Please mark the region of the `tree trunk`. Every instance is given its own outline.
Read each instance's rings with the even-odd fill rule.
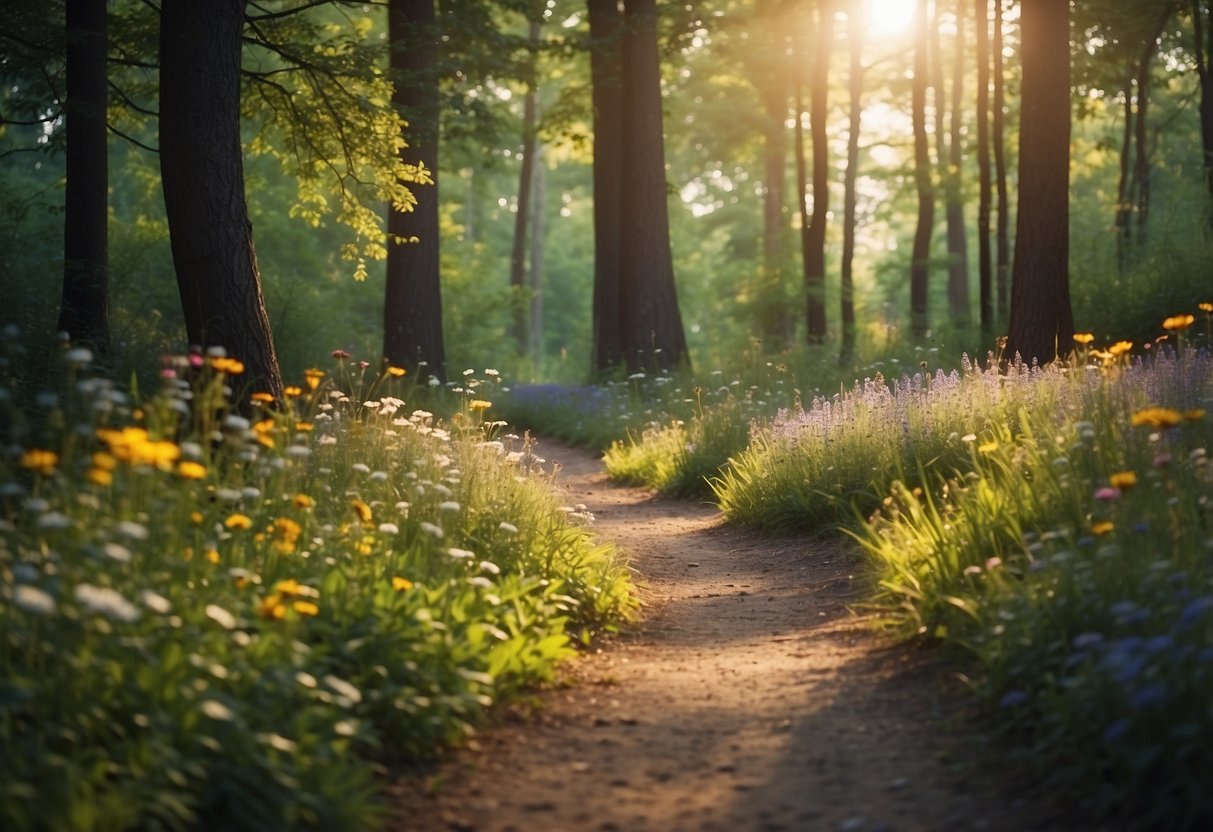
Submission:
[[[912,115],[915,151],[915,178],[918,201],[918,216],[911,257],[910,284],[911,325],[914,336],[921,339],[927,334],[929,327],[928,296],[929,264],[929,251],[934,219],[934,197],[926,122],[926,94],[928,86],[928,29],[931,19],[928,0],[918,0],[915,30],[914,63],[912,90]]]
[[[1167,23],[1171,19],[1172,11],[1168,6],[1160,15],[1143,48],[1136,72],[1137,106],[1135,145],[1134,183],[1136,190],[1135,208],[1136,212],[1137,238],[1140,246],[1145,243],[1150,201],[1150,153],[1147,132],[1147,120],[1150,94],[1150,70],[1154,59],[1158,52],[1160,39]]]
[[[593,313],[593,339],[594,367],[600,375],[625,364],[621,329],[620,266],[621,236],[621,195],[623,175],[623,93],[622,16],[615,0],[588,0],[587,7],[590,31],[593,122],[594,268]]]
[[[107,349],[109,337],[107,214],[108,179],[106,117],[107,86],[106,65],[107,36],[105,0],[69,0],[66,5],[66,174],[64,228],[64,272],[58,328],[78,343],[88,343],[101,353]]]
[[[620,288],[624,356],[630,371],[655,371],[688,365],[689,357],[678,306],[669,233],[656,10],[656,0],[626,0],[623,42],[623,89],[628,106],[623,112],[623,153],[628,163],[629,174],[621,193],[620,208],[621,217]]]
[[[998,209],[996,227],[996,283],[998,318],[1001,323],[1008,320],[1008,279],[1010,272],[1009,213],[1008,179],[1005,146],[1005,74],[1003,52],[1003,0],[994,0],[995,12],[991,50],[993,57],[993,147],[995,159],[997,202]]]
[[[847,149],[847,164],[844,180],[844,207],[842,256],[840,268],[840,291],[841,305],[840,314],[842,333],[839,360],[840,367],[845,368],[854,360],[856,333],[853,269],[856,229],[857,199],[856,186],[859,162],[859,137],[861,125],[864,68],[862,62],[863,34],[866,24],[864,9],[865,0],[851,0],[848,16],[849,62],[849,119]]]
[[[530,217],[530,204],[536,142],[537,111],[536,104],[536,65],[541,23],[534,18],[529,25],[528,41],[531,50],[526,70],[522,140],[522,159],[520,170],[510,276],[510,280],[514,317],[513,323],[514,337],[519,354],[526,354],[530,340],[528,332],[528,316],[529,304],[526,275],[527,228]]]
[[[979,204],[978,223],[980,322],[983,334],[988,338],[993,334],[994,316],[994,304],[992,287],[991,216],[992,181],[990,163],[989,87],[990,82],[989,7],[989,0],[976,0],[976,30],[978,78],[976,110],[979,178]]]
[[[546,184],[545,167],[542,163],[544,149],[538,144],[535,149],[535,168],[532,184],[533,191],[531,233],[529,285],[530,302],[529,339],[529,353],[534,367],[538,368],[543,357],[543,290],[544,276]]]
[[[160,42],[160,155],[163,189],[173,258],[189,341],[202,347],[221,346],[244,363],[250,390],[281,395],[281,379],[263,300],[244,191],[240,133],[240,71],[245,2],[241,0],[181,0],[162,4]]]
[[[400,157],[408,164],[423,166],[432,180],[409,184],[418,203],[410,213],[389,209],[388,228],[389,238],[384,309],[384,360],[407,370],[421,381],[429,376],[445,382],[446,374],[440,282],[439,213],[437,176],[439,139],[437,51],[438,33],[434,0],[390,0],[388,12],[391,73],[395,86],[392,102],[409,123]]]
[[[787,346],[792,321],[787,313],[783,272],[787,228],[785,216],[787,143],[786,121],[788,101],[786,79],[781,75],[775,74],[762,80],[771,85],[764,90],[764,172],[763,205],[763,283],[758,292],[760,308],[759,325],[765,341],[780,348]]]
[[[1194,25],[1194,35],[1195,55],[1201,92],[1199,107],[1205,183],[1209,199],[1207,207],[1210,231],[1213,232],[1213,3],[1192,0],[1191,8]]]
[[[1124,122],[1119,160],[1118,196],[1116,207],[1115,224],[1117,235],[1116,246],[1118,267],[1122,272],[1126,266],[1128,247],[1132,237],[1131,214],[1131,160],[1135,117],[1133,108],[1132,79],[1127,77],[1123,90],[1124,99],[1123,110]]]
[[[1018,205],[1010,326],[1005,356],[1043,364],[1068,354],[1072,346],[1073,324],[1068,285],[1068,223],[1070,116],[1069,4],[1050,0],[1023,0],[1021,7],[1022,92]]]
[[[812,174],[813,206],[812,219],[806,232],[805,273],[807,300],[807,335],[809,344],[820,344],[825,340],[827,329],[825,294],[825,243],[827,218],[829,207],[829,164],[827,131],[830,49],[832,40],[833,0],[818,0],[816,12],[816,34],[810,74],[810,125],[813,153]]]
[[[965,71],[965,0],[956,0],[956,32],[949,128],[949,149],[946,188],[946,229],[949,257],[949,274],[948,293],[950,310],[953,322],[958,328],[967,328],[971,321],[967,237],[964,213],[963,179],[961,169],[963,159],[961,130],[963,99],[963,82]]]

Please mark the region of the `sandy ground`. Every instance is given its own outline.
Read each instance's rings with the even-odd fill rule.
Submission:
[[[590,454],[545,440],[538,452],[561,463],[558,479],[572,503],[584,503],[595,516],[597,532],[630,554],[644,605],[643,617],[632,630],[571,664],[564,684],[539,696],[539,708],[512,714],[422,775],[404,777],[395,786],[394,830],[490,832],[782,830],[848,830],[855,832],[918,830],[1036,830],[1069,828],[1037,796],[1017,792],[986,769],[975,771],[957,726],[959,696],[927,654],[883,643],[849,606],[858,600],[857,551],[840,542],[764,538],[726,526],[713,506],[654,497],[648,490],[612,486]]]

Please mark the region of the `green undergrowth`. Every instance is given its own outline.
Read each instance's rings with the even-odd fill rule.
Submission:
[[[241,364],[222,355],[176,357],[165,362],[160,390],[138,396],[91,372],[87,350],[64,350],[62,384],[23,401],[2,385],[5,452],[0,462],[0,828],[13,829],[213,828],[218,829],[371,828],[385,817],[378,773],[382,765],[416,762],[469,735],[497,705],[550,678],[579,643],[618,627],[634,610],[627,567],[613,547],[595,542],[584,514],[557,502],[546,476],[525,468],[528,450],[486,418],[497,378],[466,376],[444,394],[457,410],[446,420],[406,402],[435,400],[435,393],[410,387],[393,370],[378,374],[339,355],[331,373],[312,371],[282,399],[232,408],[230,389],[239,387]]]

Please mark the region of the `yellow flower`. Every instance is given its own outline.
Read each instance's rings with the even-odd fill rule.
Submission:
[[[1193,315],[1189,314],[1183,314],[1169,317],[1165,319],[1162,325],[1164,329],[1175,331],[1181,331],[1192,325],[1195,319]]]
[[[201,512],[196,510],[191,512],[190,519],[195,525],[199,525],[203,522],[204,516]]]
[[[259,421],[252,426],[257,441],[264,446],[268,448],[272,448],[276,445],[274,439],[271,435],[275,428],[275,423],[273,419],[268,418]]]
[[[1173,427],[1179,424],[1184,418],[1180,412],[1174,409],[1159,407],[1149,407],[1135,413],[1131,418],[1131,425],[1136,426],[1147,426],[1156,428]]]
[[[303,421],[297,421],[295,424],[295,430],[302,432],[309,432],[313,430],[314,426],[313,422]]]
[[[89,469],[86,475],[89,481],[94,484],[100,486],[108,486],[112,484],[113,479],[113,475],[111,471],[106,469],[93,467]]]
[[[274,544],[276,549],[283,553],[293,552],[301,532],[301,526],[292,519],[285,517],[278,517],[274,523]]]
[[[980,453],[985,454],[991,453],[999,447],[997,442],[992,440],[979,445],[977,449]]]
[[[1093,523],[1091,527],[1091,532],[1097,536],[1101,536],[1110,532],[1115,528],[1115,524],[1113,522],[1104,520]]]
[[[224,356],[216,357],[211,360],[211,367],[217,371],[233,375],[237,375],[243,373],[245,368],[244,364],[239,360]]]
[[[289,398],[294,398],[300,396],[302,393],[302,387],[293,385],[284,387],[283,392],[284,397]]]
[[[315,505],[315,500],[308,495],[303,493],[297,493],[292,500],[293,505],[297,508],[308,508]]]
[[[351,505],[362,523],[369,523],[372,519],[372,511],[370,506],[365,501],[358,499],[352,501]]]
[[[302,586],[297,580],[293,579],[285,579],[277,582],[273,589],[273,593],[288,597],[292,597],[302,595]]]
[[[1198,421],[1202,419],[1206,416],[1206,410],[1203,408],[1194,408],[1185,411],[1183,415],[1184,419],[1190,421]]]
[[[205,477],[207,470],[205,466],[197,462],[191,461],[183,461],[178,464],[177,471],[178,476],[187,479],[198,480]]]
[[[1110,485],[1114,488],[1126,490],[1134,486],[1138,483],[1138,477],[1136,473],[1131,471],[1122,471],[1111,474],[1109,478]]]
[[[1073,340],[1079,344],[1085,345],[1093,342],[1094,338],[1093,333],[1087,332],[1081,333],[1073,333]]]
[[[224,524],[227,528],[232,529],[246,530],[252,527],[252,520],[246,515],[239,513],[234,513],[224,520]]]
[[[492,403],[484,400],[474,399],[469,404],[469,409],[476,411],[482,411],[491,407]]]
[[[391,583],[393,589],[398,592],[403,592],[409,590],[414,586],[413,582],[403,577],[397,576],[393,576]]]
[[[1200,310],[1209,313],[1213,313],[1213,302],[1201,302],[1198,306]]]
[[[39,449],[32,449],[24,452],[21,457],[19,465],[23,468],[36,471],[44,476],[48,476],[53,473],[59,459],[58,455],[54,451]]]
[[[256,392],[251,395],[251,401],[260,404],[268,404],[274,402],[275,398],[272,394],[265,392]]]
[[[299,614],[305,616],[316,616],[319,611],[318,606],[314,603],[307,601],[297,600],[292,605],[293,609]]]
[[[307,385],[310,390],[316,390],[325,375],[324,371],[313,368],[305,371],[305,378]]]
[[[212,564],[219,564],[221,559],[220,554],[215,548],[208,548],[204,556],[207,561]]]
[[[285,616],[286,608],[282,601],[282,597],[276,593],[269,595],[260,602],[257,608],[257,614],[261,617],[270,620],[282,620]]]
[[[369,555],[373,553],[375,540],[373,536],[368,535],[362,537],[358,542],[354,544],[355,551],[359,554],[365,555]]]
[[[387,374],[394,377],[401,377],[407,374],[407,369],[395,366],[387,366]]]
[[[1108,347],[1108,352],[1113,356],[1119,356],[1129,351],[1133,347],[1133,342],[1123,340],[1115,343]]]
[[[93,453],[92,460],[93,467],[109,471],[113,471],[117,466],[118,462],[116,458],[109,453],[101,452]]]

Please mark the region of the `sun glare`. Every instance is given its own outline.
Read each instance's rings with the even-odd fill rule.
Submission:
[[[913,24],[916,5],[915,0],[867,0],[867,36],[874,39],[896,37],[908,32]]]

